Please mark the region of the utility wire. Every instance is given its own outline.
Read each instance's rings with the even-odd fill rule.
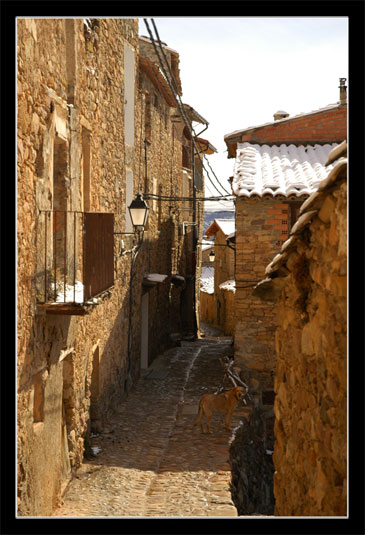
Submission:
[[[159,44],[160,48],[169,71],[172,80],[174,83],[176,89],[177,87],[177,83],[175,79],[174,75],[171,70],[170,65],[166,57],[155,23],[153,19],[151,19],[154,28]],[[208,162],[209,166],[213,173],[218,183],[224,191],[228,194],[230,194],[219,181],[217,177],[213,171],[209,163],[205,154],[203,154],[204,159]],[[174,95],[179,101],[181,106],[183,106],[180,96],[177,90]],[[200,156],[200,152],[198,150],[197,153],[203,166],[208,176],[209,174]],[[191,129],[195,137],[197,137],[196,133],[193,127],[191,125]],[[194,142],[194,144],[196,149],[197,148]]]
[[[227,192],[229,194],[230,194],[221,184],[218,179],[208,159],[205,154],[203,156],[205,159],[209,167],[218,183],[222,186],[223,190]]]
[[[170,80],[168,76],[162,60],[157,48],[156,43],[146,19],[143,19],[149,34],[154,48],[157,56],[160,62],[161,67],[166,80],[167,81],[175,99],[182,117],[189,131],[196,137],[196,134],[194,129],[189,123],[187,119],[183,108],[183,104],[177,91],[173,88]],[[175,85],[177,88],[177,84],[168,62],[161,43],[158,32],[153,19],[151,19],[156,33],[160,48],[164,57],[165,61]],[[210,178],[209,173],[204,165],[203,161],[201,157],[193,136],[192,135],[192,140],[194,147],[203,167],[207,174],[207,176],[213,186],[220,195],[222,194]],[[230,194],[220,183],[217,178],[217,180],[224,192],[225,191],[229,196]]]
[[[192,197],[188,197],[180,196],[182,197],[164,195],[145,192],[143,195],[144,199],[149,199],[165,201],[192,201],[195,199]],[[218,197],[199,197],[194,200],[202,202],[202,201],[206,202],[229,201],[235,199],[227,199],[227,196],[222,196]]]

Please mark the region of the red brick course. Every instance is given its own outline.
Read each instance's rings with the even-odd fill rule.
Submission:
[[[347,107],[345,106],[319,112],[304,118],[291,118],[268,125],[255,128],[241,136],[241,142],[247,141],[253,143],[271,143],[275,144],[286,143],[327,143],[340,142],[347,138]]]

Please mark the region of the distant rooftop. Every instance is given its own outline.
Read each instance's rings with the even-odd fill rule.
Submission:
[[[206,231],[206,235],[211,236],[215,235],[218,230],[221,230],[226,237],[235,231],[235,219],[233,218],[231,219],[215,219],[211,224]]]

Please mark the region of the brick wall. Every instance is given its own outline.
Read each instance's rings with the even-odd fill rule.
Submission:
[[[286,143],[303,144],[324,143],[341,142],[347,138],[347,106],[340,106],[300,117],[286,119],[274,122],[269,125],[255,128],[248,132],[242,134],[240,142],[277,144]]]
[[[248,370],[252,388],[261,390],[272,389],[272,376],[271,372],[275,370],[276,360],[274,343],[275,317],[274,303],[264,303],[258,298],[252,295],[254,285],[263,278],[266,266],[279,251],[282,244],[288,237],[289,221],[289,204],[275,199],[263,199],[257,200],[238,197],[236,204],[236,283],[235,306],[235,358],[237,362]]]

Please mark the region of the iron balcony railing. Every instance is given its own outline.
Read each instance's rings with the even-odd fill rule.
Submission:
[[[85,303],[114,285],[114,214],[108,213],[81,212],[77,211],[42,210],[39,215],[37,229],[37,271],[36,280],[37,302],[41,304],[48,303],[61,303],[80,304]]]

